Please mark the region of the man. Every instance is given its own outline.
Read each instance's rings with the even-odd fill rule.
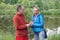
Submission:
[[[16,14],[13,18],[13,22],[15,26],[16,32],[16,40],[28,40],[28,32],[27,27],[31,25],[26,23],[28,22],[25,21],[24,12],[24,7],[20,5],[17,7],[17,11]]]
[[[34,32],[34,34],[35,40],[44,40],[44,35],[45,37],[44,32],[44,17],[40,12],[39,7],[36,5],[34,8],[34,12],[32,13],[34,13],[32,17],[32,20],[31,25]]]

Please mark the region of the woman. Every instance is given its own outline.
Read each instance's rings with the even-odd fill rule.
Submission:
[[[32,13],[34,13],[32,17],[32,20],[31,25],[34,32],[34,34],[35,40],[44,40],[44,35],[45,37],[44,32],[44,16],[41,14],[38,6],[35,6],[34,8],[34,12]]]

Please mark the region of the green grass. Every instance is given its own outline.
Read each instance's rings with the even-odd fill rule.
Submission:
[[[53,36],[49,36],[48,39],[49,40],[60,40],[60,35],[51,35]]]
[[[9,33],[5,34],[7,33],[4,33],[0,34],[0,40],[15,40],[15,35],[13,33],[13,35]],[[50,36],[46,39],[49,40],[60,40],[60,35],[53,35],[51,36]]]
[[[15,36],[11,34],[1,34],[0,36],[0,40],[15,40]]]

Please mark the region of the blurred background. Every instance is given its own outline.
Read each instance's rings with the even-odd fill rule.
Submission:
[[[60,0],[0,0],[0,40],[15,40],[15,29],[13,23],[13,16],[15,15],[16,11],[17,5],[21,4],[22,5],[25,7],[25,14],[26,20],[27,22],[31,21],[31,17],[33,12],[33,9],[34,5],[38,5],[40,9],[42,14],[44,15],[45,20],[44,24],[45,22],[44,26],[47,31],[48,38],[44,40],[60,40]],[[29,32],[28,36],[29,34],[29,39],[32,40],[34,40],[34,35],[32,34],[34,34],[31,28],[28,28]]]

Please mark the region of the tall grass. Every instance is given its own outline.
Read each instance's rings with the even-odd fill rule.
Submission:
[[[8,33],[8,34],[3,33],[1,34],[0,35],[0,40],[15,40],[15,35],[13,34]],[[49,40],[60,40],[60,35],[53,35],[51,36],[50,36],[46,39]]]
[[[60,33],[58,36],[57,34],[55,35],[50,36],[49,35],[48,40],[60,40]]]
[[[0,40],[15,40],[15,38],[14,34],[12,34],[8,33],[8,34],[3,33],[1,34],[0,35]]]

